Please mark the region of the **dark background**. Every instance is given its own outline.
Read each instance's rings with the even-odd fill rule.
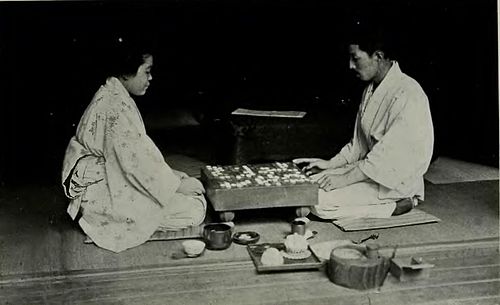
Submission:
[[[147,95],[136,100],[146,121],[149,117],[166,115],[179,108],[191,110],[202,123],[226,118],[229,112],[238,107],[329,112],[339,110],[353,118],[358,105],[362,86],[348,71],[348,58],[344,38],[349,36],[349,25],[376,17],[388,20],[398,34],[404,51],[398,60],[403,71],[418,80],[429,96],[436,132],[436,155],[444,155],[498,167],[498,71],[497,12],[496,1],[354,1],[350,2],[326,1],[180,1],[151,1],[27,2],[0,3],[0,122],[1,126],[0,181],[2,185],[38,182],[58,183],[64,151],[86,106],[103,80],[100,71],[103,60],[103,45],[117,37],[142,37],[156,42],[154,78]],[[351,134],[352,125],[334,126]]]

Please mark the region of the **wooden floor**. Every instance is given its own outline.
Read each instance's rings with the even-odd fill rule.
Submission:
[[[432,244],[401,248],[401,255],[418,254],[428,262],[435,264],[429,279],[415,282],[402,283],[390,275],[386,279],[384,285],[379,290],[360,291],[348,289],[332,284],[326,277],[323,270],[291,273],[274,273],[257,275],[251,262],[241,262],[206,264],[193,266],[161,267],[131,270],[122,270],[94,272],[75,272],[65,275],[0,280],[3,304],[182,304],[366,304],[498,304],[500,300],[499,266],[498,243],[495,238],[477,241]]]
[[[420,255],[436,265],[428,280],[415,283],[400,283],[390,275],[379,291],[359,291],[347,289],[331,283],[323,270],[302,272],[263,274],[257,274],[245,247],[233,244],[229,249],[222,251],[206,251],[202,257],[195,259],[173,259],[172,255],[181,251],[180,241],[149,242],[139,247],[117,254],[83,243],[84,236],[65,214],[66,202],[57,187],[28,186],[0,192],[0,304],[411,304],[500,304],[498,236],[499,231],[498,181],[481,181],[451,184],[426,184],[426,201],[419,207],[443,220],[439,223],[362,232],[343,232],[330,223],[313,219],[309,227],[319,232],[310,244],[335,239],[359,239],[374,233],[379,233],[378,243],[389,249],[398,244],[398,256]],[[294,211],[281,208],[257,211],[249,211],[235,215],[236,230],[253,230],[262,234],[261,242],[280,242],[289,231],[289,223]]]

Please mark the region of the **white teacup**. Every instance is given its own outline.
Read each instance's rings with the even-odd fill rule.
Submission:
[[[183,242],[182,241],[182,245],[185,253],[190,257],[194,257],[198,256],[202,253],[205,248],[205,244],[203,241],[197,240],[187,240]]]

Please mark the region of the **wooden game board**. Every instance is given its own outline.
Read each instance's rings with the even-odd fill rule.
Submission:
[[[213,207],[219,214],[223,221],[231,221],[234,217],[234,211],[238,210],[279,207],[297,207],[296,212],[301,218],[309,213],[309,206],[316,205],[318,201],[318,186],[311,181],[293,162],[276,162],[272,163],[245,165],[214,166],[208,165],[201,169],[201,179],[207,191],[207,196]]]

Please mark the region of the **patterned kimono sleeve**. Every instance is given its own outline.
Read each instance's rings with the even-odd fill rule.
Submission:
[[[123,176],[129,184],[161,206],[167,206],[178,188],[181,180],[174,174],[172,170],[164,160],[162,154],[151,140],[145,133],[140,117],[135,109],[125,105],[123,108],[116,111],[108,111],[106,119],[105,128],[106,130],[103,143],[107,164],[113,171],[117,175],[122,175],[116,181],[123,181]],[[109,183],[111,188],[114,187],[114,183],[112,173],[108,172]],[[125,186],[115,186],[118,188]]]
[[[427,99],[423,91],[412,90],[403,92],[397,99],[389,110],[391,118],[388,122],[385,130],[364,160],[360,162],[359,167],[366,175],[376,182],[390,189],[405,189],[409,187],[406,183],[422,177],[430,164],[433,148],[433,126]]]

